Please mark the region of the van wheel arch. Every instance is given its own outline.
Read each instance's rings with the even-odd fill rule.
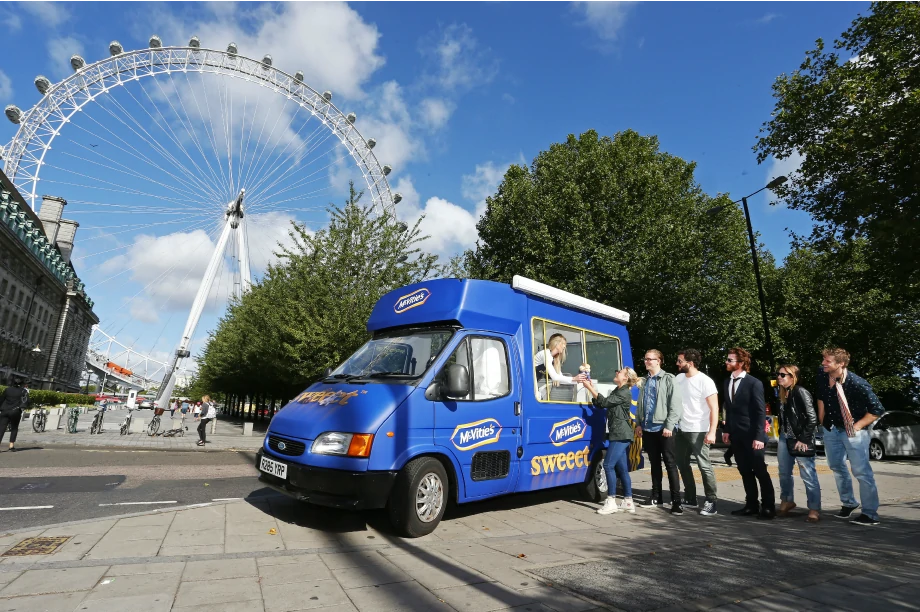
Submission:
[[[426,453],[411,457],[399,471],[387,504],[387,510],[391,524],[399,534],[405,537],[420,537],[433,532],[448,510],[457,500],[456,488],[457,476],[453,466],[448,458],[437,453]],[[417,511],[417,501],[420,495],[425,495],[427,500],[432,491],[446,488],[438,509],[434,515],[428,514],[427,518]]]
[[[603,459],[607,450],[601,449],[597,452],[588,470],[584,482],[577,485],[580,497],[588,501],[596,503],[600,503],[604,502],[610,493],[609,486],[605,484],[604,487],[599,486],[598,479],[598,470],[604,483],[606,483],[606,475],[603,472]],[[615,490],[612,494],[615,496]]]

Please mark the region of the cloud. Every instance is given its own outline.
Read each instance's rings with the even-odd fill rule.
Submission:
[[[510,105],[513,105],[516,101],[515,97],[508,93],[503,93],[501,97],[502,100]]]
[[[435,130],[442,128],[446,124],[454,110],[455,106],[452,102],[439,98],[425,98],[420,104],[421,119],[430,129]]]
[[[796,150],[789,157],[782,159],[772,158],[767,168],[767,173],[765,179],[765,184],[779,176],[786,176],[792,179],[792,175],[799,169],[804,159]],[[785,207],[784,203],[779,201],[776,206],[764,205],[766,209],[772,212]],[[775,201],[776,195],[770,190],[769,201]]]
[[[756,23],[765,25],[770,23],[781,16],[781,15],[774,13],[768,13],[755,20]]]
[[[11,80],[6,73],[0,70],[0,101],[5,101],[13,97],[13,89]]]
[[[252,214],[245,217],[248,222],[247,235],[250,253],[250,263],[253,275],[260,274],[271,264],[277,263],[277,257],[273,254],[280,250],[280,245],[287,247],[292,246],[294,242],[288,234],[294,217],[288,214],[276,212],[262,214]]]
[[[377,142],[374,152],[381,164],[388,164],[396,171],[403,169],[410,160],[424,158],[426,154],[423,141],[414,134],[417,123],[410,114],[402,88],[396,81],[387,81],[374,90],[374,95],[365,101],[365,108],[368,114],[358,119],[358,127],[365,138],[373,137]]]
[[[590,28],[603,42],[612,43],[618,39],[634,3],[625,1],[621,2],[612,1],[608,2],[573,2],[572,9],[583,17],[579,25]]]
[[[461,190],[463,197],[478,204],[482,203],[483,207],[486,197],[494,195],[509,167],[513,164],[523,165],[525,161],[522,153],[517,161],[501,164],[497,164],[491,161],[476,166],[473,173],[462,177]]]
[[[48,55],[52,63],[51,70],[54,75],[61,78],[68,76],[73,73],[70,63],[70,58],[74,55],[84,55],[84,45],[74,37],[50,38],[47,44]]]
[[[71,18],[71,13],[63,2],[53,2],[37,1],[35,2],[22,2],[18,4],[20,8],[34,17],[43,25],[55,28],[61,25]]]
[[[22,22],[21,17],[17,14],[12,12],[8,12],[2,19],[3,26],[10,31],[16,31],[20,30],[22,26]]]
[[[422,43],[422,53],[434,62],[435,72],[432,78],[439,87],[448,91],[465,91],[491,82],[498,73],[498,63],[491,55],[490,50],[481,47],[472,30],[465,24],[452,24],[443,29],[439,37],[430,36]]]

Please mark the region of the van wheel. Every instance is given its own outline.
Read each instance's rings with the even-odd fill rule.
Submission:
[[[597,503],[603,503],[608,496],[608,485],[605,472],[603,468],[603,463],[604,451],[597,453],[597,457],[588,471],[586,481],[578,486],[580,496],[589,501]]]
[[[432,533],[436,528],[443,516],[449,496],[447,473],[440,461],[431,457],[419,457],[409,462],[398,474],[388,503],[388,508],[391,524],[404,537],[419,537]]]

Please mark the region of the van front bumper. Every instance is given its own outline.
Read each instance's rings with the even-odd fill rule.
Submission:
[[[299,500],[322,506],[358,510],[382,508],[386,506],[397,472],[393,471],[367,471],[357,472],[309,466],[286,461],[274,455],[268,455],[269,458],[287,465],[287,476],[285,480],[260,471],[260,482],[279,492]],[[260,467],[263,450],[258,450],[256,457],[256,469]]]

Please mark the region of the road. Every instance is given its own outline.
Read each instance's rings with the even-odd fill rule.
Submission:
[[[26,528],[68,521],[96,518],[145,510],[211,502],[215,500],[277,494],[258,483],[253,453],[222,451],[194,452],[51,447],[47,448],[28,448],[12,453],[5,450],[0,455],[0,531]]]

